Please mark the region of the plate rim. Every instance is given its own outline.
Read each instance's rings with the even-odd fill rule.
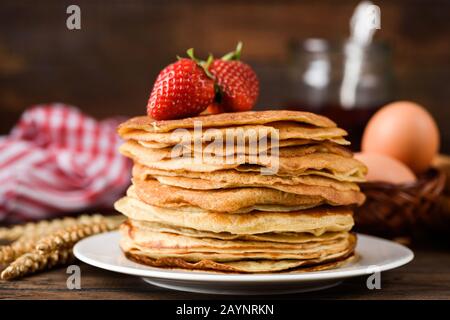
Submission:
[[[190,281],[213,282],[221,281],[230,282],[276,282],[299,281],[311,281],[339,279],[362,276],[372,274],[373,270],[369,272],[368,267],[357,269],[341,270],[338,269],[302,273],[282,274],[221,274],[200,272],[192,271],[188,272],[179,270],[170,270],[147,266],[148,270],[114,265],[96,260],[86,256],[80,252],[80,248],[92,239],[110,236],[120,233],[116,230],[91,236],[80,241],[74,246],[73,251],[76,258],[85,263],[106,270],[114,272],[136,276],[149,278]],[[405,251],[404,257],[395,261],[378,266],[378,271],[382,272],[400,267],[410,262],[414,259],[414,254],[412,250],[403,245],[389,240],[366,234],[357,233],[357,236],[373,241],[379,241],[396,247]]]

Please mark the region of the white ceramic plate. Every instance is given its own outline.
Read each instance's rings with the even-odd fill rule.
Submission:
[[[315,272],[292,274],[256,274],[252,275],[240,274],[216,274],[204,272],[184,271],[155,268],[135,263],[127,259],[121,251],[118,244],[119,238],[119,232],[110,232],[87,238],[77,243],[74,249],[75,256],[80,260],[88,264],[111,271],[142,277],[146,282],[160,287],[191,292],[217,294],[275,294],[314,291],[331,287],[336,285],[346,278],[367,275],[400,267],[413,259],[413,252],[407,248],[394,242],[371,236],[358,234],[358,243],[356,249],[358,260],[336,269]]]

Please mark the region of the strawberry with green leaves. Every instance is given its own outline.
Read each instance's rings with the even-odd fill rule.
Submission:
[[[161,71],[157,78],[150,96],[147,108],[148,115],[157,120],[177,119],[197,115],[207,108],[210,113],[245,111],[249,110],[255,105],[259,92],[259,82],[256,75],[250,66],[239,61],[243,43],[239,43],[235,51],[231,52],[220,59],[215,59],[210,55],[206,61],[195,59],[192,48],[187,51],[189,58],[181,58]]]
[[[147,109],[148,115],[157,120],[177,119],[196,115],[200,113],[204,110],[213,102],[215,95],[215,87],[213,78],[207,69],[208,65],[200,63],[194,58],[193,49],[189,49],[188,54],[191,58],[181,58],[176,62],[168,66],[161,71],[156,80],[148,102]]]
[[[247,64],[240,60],[243,43],[239,42],[235,51],[229,53],[220,59],[215,59],[211,65],[209,70],[215,78],[219,91],[216,97],[216,105],[209,111],[221,110],[227,112],[247,111],[252,109],[256,103],[259,93],[259,81],[253,69]]]

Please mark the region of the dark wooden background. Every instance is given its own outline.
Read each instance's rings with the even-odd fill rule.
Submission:
[[[245,42],[244,59],[254,65],[261,79],[262,89],[259,107],[282,106],[286,99],[283,81],[283,73],[287,64],[289,40],[313,37],[322,37],[339,40],[348,35],[348,20],[358,0],[257,1],[208,0],[202,1],[140,1],[78,1],[44,0],[38,1],[2,0],[0,4],[0,133],[7,133],[25,108],[36,103],[58,101],[72,104],[97,117],[105,117],[118,114],[131,115],[143,114],[152,84],[159,70],[188,48],[195,47],[201,55],[210,52],[220,55],[232,49],[239,39]],[[442,149],[449,152],[450,128],[450,1],[436,0],[376,1],[382,12],[382,28],[377,34],[377,38],[389,42],[393,47],[396,78],[396,98],[413,100],[423,104],[435,115],[442,132]],[[66,7],[70,4],[79,4],[82,12],[82,31],[69,31],[66,27]]]

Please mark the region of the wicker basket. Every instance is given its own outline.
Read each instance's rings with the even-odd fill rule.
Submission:
[[[356,230],[360,232],[373,234],[391,238],[396,238],[400,237],[413,238],[431,232],[450,230],[450,215],[447,210],[442,210],[442,195],[445,185],[446,176],[444,172],[433,168],[418,178],[416,183],[408,185],[396,185],[385,183],[364,183],[360,185],[367,198],[363,206],[357,208],[355,214]]]

